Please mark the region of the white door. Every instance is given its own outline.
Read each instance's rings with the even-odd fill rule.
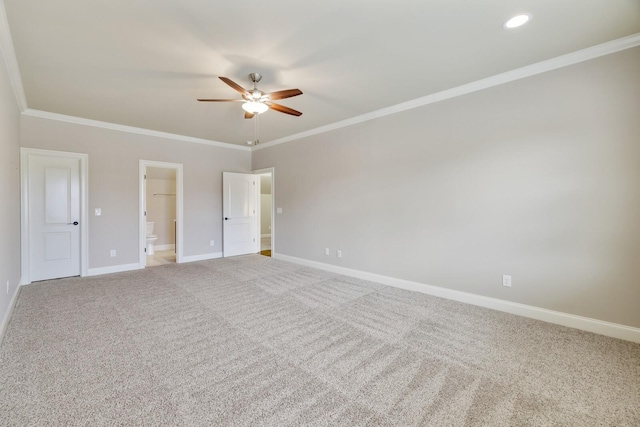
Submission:
[[[258,218],[256,214],[258,193],[258,187],[256,183],[256,175],[239,173],[223,172],[223,251],[225,257],[254,253],[258,253],[257,222]]]
[[[31,281],[42,280],[80,275],[80,159],[30,154],[28,159],[29,189],[28,207],[29,211],[29,268]]]

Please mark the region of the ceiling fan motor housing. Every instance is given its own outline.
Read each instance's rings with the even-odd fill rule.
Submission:
[[[250,80],[254,83],[258,83],[262,79],[262,75],[258,73],[250,73],[249,76]]]

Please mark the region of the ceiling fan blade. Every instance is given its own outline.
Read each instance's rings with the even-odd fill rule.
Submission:
[[[303,114],[302,113],[298,111],[282,105],[269,102],[265,102],[269,107],[270,108],[276,111],[296,116],[300,116]]]
[[[244,116],[245,119],[250,119],[254,117],[255,115],[256,114],[245,111]]]
[[[270,93],[266,95],[270,100],[276,100],[293,97],[296,96],[303,94],[303,92],[298,89],[290,89],[288,90],[283,90]]]
[[[219,75],[219,79],[220,79],[232,88],[243,95],[248,95],[249,93],[248,91],[239,85],[228,78],[220,76]]]
[[[206,102],[240,102],[244,100],[239,99],[197,99],[197,101]]]

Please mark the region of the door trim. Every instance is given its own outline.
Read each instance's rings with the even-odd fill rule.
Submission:
[[[271,251],[272,257],[276,253],[275,248],[276,233],[275,224],[275,215],[276,211],[275,204],[275,167],[271,167],[251,171],[253,175],[254,174],[258,175],[263,174],[271,173],[271,211],[272,209],[271,218]],[[262,235],[261,230],[261,221],[258,219],[257,233],[258,237]],[[259,192],[258,209],[258,218],[260,218],[261,207],[260,198],[260,194]],[[257,247],[260,248],[260,245]]]
[[[30,273],[29,255],[30,251],[29,242],[29,175],[28,164],[29,156],[32,155],[76,159],[80,161],[80,277],[88,276],[88,262],[89,258],[88,247],[88,231],[89,227],[88,216],[88,154],[81,153],[67,152],[21,147],[20,152],[21,188],[21,285],[31,284]]]
[[[140,268],[146,268],[146,254],[145,250],[146,244],[146,219],[144,214],[146,207],[146,191],[145,176],[147,167],[152,167],[172,169],[176,171],[176,234],[175,244],[177,245],[176,252],[176,263],[185,263],[183,255],[184,251],[183,226],[183,164],[139,159],[139,264]]]

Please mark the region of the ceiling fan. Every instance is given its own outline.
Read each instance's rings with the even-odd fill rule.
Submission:
[[[247,90],[230,79],[226,77],[218,77],[225,83],[242,95],[242,99],[198,99],[198,101],[205,102],[243,102],[242,108],[245,110],[245,118],[249,119],[270,109],[295,116],[299,116],[303,114],[298,111],[282,105],[274,103],[272,101],[301,95],[303,93],[298,89],[290,89],[267,93],[261,91],[257,88],[257,84],[262,79],[262,75],[258,73],[250,73],[249,78],[253,83],[253,90]]]

